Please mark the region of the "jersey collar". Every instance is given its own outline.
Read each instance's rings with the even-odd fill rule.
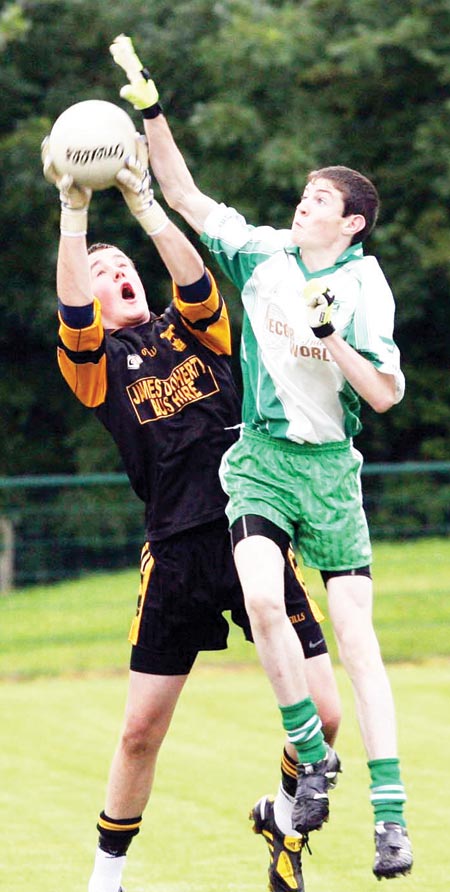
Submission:
[[[361,242],[348,246],[345,250],[336,260],[333,266],[313,273],[309,272],[303,262],[301,256],[301,250],[296,246],[288,246],[286,249],[287,253],[296,255],[297,261],[299,265],[306,277],[311,278],[317,276],[321,276],[325,273],[330,273],[335,271],[340,267],[351,260],[355,260],[362,259],[364,255],[363,250],[363,244]]]

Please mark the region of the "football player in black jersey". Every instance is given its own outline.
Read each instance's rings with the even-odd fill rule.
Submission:
[[[180,694],[199,651],[226,649],[229,626],[222,611],[228,611],[250,641],[251,632],[232,556],[223,493],[217,473],[221,457],[237,436],[241,410],[230,367],[231,339],[227,309],[214,280],[193,245],[171,221],[153,197],[145,143],[137,141],[136,159],[129,159],[115,182],[133,215],[153,241],[173,280],[173,301],[160,316],[149,309],[145,289],[133,262],[118,247],[98,242],[88,250],[86,239],[90,190],[56,174],[46,139],[42,151],[45,177],[58,187],[61,201],[61,229],[57,267],[59,327],[58,361],[62,374],[76,397],[96,414],[116,442],[133,489],[145,504],[146,539],[141,558],[141,579],[137,608],[130,630],[131,654],[128,696],[124,722],[110,772],[104,809],[98,819],[99,840],[88,892],[120,892],[127,848],[138,831],[151,790],[157,757]],[[340,719],[339,699],[329,656],[320,626],[321,613],[306,593],[292,553],[286,563],[286,610],[304,646],[311,689],[319,708],[326,738],[332,744]],[[291,788],[295,789],[295,754],[287,744],[283,752],[279,813],[269,847],[284,854],[279,863],[273,857],[269,873],[273,888],[303,891],[300,855],[303,840],[293,833],[289,846]],[[267,801],[265,823],[254,821],[257,833],[272,826],[273,804]],[[284,836],[278,828],[285,820]]]

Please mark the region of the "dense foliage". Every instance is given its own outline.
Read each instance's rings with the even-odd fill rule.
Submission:
[[[123,80],[107,49],[119,32],[129,33],[155,77],[167,115],[201,189],[240,208],[252,222],[288,227],[307,172],[318,165],[339,163],[358,168],[374,180],[382,196],[382,215],[367,250],[377,253],[397,299],[396,334],[408,383],[404,402],[383,417],[364,408],[364,430],[357,441],[367,460],[444,459],[450,429],[447,331],[450,276],[450,7],[447,0],[334,0],[194,0],[112,3],[107,0],[25,0],[4,5],[0,14],[0,185],[0,233],[2,260],[0,355],[2,422],[0,433],[0,475],[121,469],[116,452],[99,426],[71,395],[55,367],[55,272],[59,211],[57,195],[42,177],[39,147],[54,120],[70,103],[91,97],[122,103],[117,94]],[[90,214],[90,237],[118,243],[136,259],[154,309],[159,310],[170,300],[169,282],[155,251],[135,225],[114,189],[95,195]],[[238,295],[221,279],[232,312],[237,356],[240,315]]]

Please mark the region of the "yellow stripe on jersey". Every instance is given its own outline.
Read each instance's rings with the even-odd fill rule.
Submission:
[[[133,645],[137,644],[142,617],[142,614],[149,583],[150,576],[154,566],[155,561],[150,551],[150,546],[147,541],[143,547],[141,553],[140,576],[140,582],[136,614],[132,621],[128,638],[129,642]]]
[[[101,306],[98,300],[94,298],[94,320],[89,327],[81,329],[72,329],[65,324],[60,314],[59,336],[64,346],[57,349],[58,364],[64,378],[73,392],[82,403],[88,407],[93,408],[104,402],[106,396],[107,382],[106,355],[104,354],[96,361],[76,362],[70,357],[70,353],[95,354],[102,346],[104,339],[104,331],[101,319]]]
[[[190,331],[189,323],[193,324],[201,320],[207,322],[208,318],[212,319],[211,325],[203,331],[197,329],[192,332],[201,343],[217,354],[231,355],[231,337],[229,317],[225,302],[221,298],[214,278],[208,269],[211,285],[211,291],[208,299],[199,303],[185,302],[181,299],[177,286],[173,282],[173,299],[176,306],[183,318],[183,322]],[[220,308],[219,318],[215,317]]]
[[[314,619],[319,623],[323,622],[325,618],[316,601],[310,596],[303,576],[297,563],[293,549],[290,547],[288,550],[288,560],[296,576],[299,583],[303,589]]]

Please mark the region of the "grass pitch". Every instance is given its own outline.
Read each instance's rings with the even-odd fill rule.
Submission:
[[[133,841],[124,880],[127,892],[263,892],[267,886],[267,854],[263,838],[254,836],[247,818],[248,809],[260,795],[277,790],[282,739],[278,714],[265,678],[257,666],[198,666],[187,684],[160,757],[154,792],[146,811],[141,834]],[[0,794],[5,827],[0,859],[1,889],[17,892],[86,892],[97,836],[95,824],[103,802],[107,773],[120,726],[126,690],[126,676],[41,679],[19,683],[0,682],[3,723],[0,759],[2,782]],[[389,670],[397,703],[404,777],[409,795],[407,814],[417,862],[411,877],[396,879],[394,892],[448,892],[448,775],[444,758],[450,683],[450,661],[437,661],[419,665],[392,665]],[[311,834],[312,857],[304,855],[306,892],[375,892],[380,888],[371,873],[373,854],[371,810],[368,799],[368,778],[348,682],[339,668],[338,680],[344,704],[344,716],[338,743],[344,769],[331,801],[331,820],[320,833]]]
[[[95,823],[103,802],[108,769],[120,728],[126,694],[129,647],[126,638],[135,603],[138,573],[101,574],[47,588],[26,589],[0,599],[1,808],[5,839],[0,851],[0,889],[9,892],[86,892],[97,838]],[[154,791],[145,815],[142,832],[133,842],[124,881],[127,892],[261,892],[267,888],[267,854],[264,840],[252,834],[246,813],[261,794],[277,791],[283,737],[273,696],[251,646],[233,629],[228,653],[201,656],[186,687],[160,757]],[[375,620],[396,698],[403,774],[409,797],[406,811],[415,854],[413,875],[396,880],[392,892],[448,892],[449,781],[446,757],[450,684],[450,654],[448,580],[450,576],[450,544],[442,539],[375,546]],[[311,835],[312,856],[304,855],[306,892],[363,892],[381,889],[370,871],[373,859],[372,818],[368,795],[368,773],[355,717],[350,683],[340,667],[335,668],[343,703],[343,719],[337,747],[345,769],[331,798],[331,821],[321,832]],[[311,593],[325,606],[321,583],[316,574],[307,573]]]
[[[0,678],[22,678],[92,671],[123,672],[129,659],[128,630],[135,611],[139,578],[137,554],[136,569],[114,573],[99,573],[45,587],[39,586],[22,589],[0,599]],[[424,539],[393,544],[376,543],[374,547],[374,618],[384,656],[387,661],[418,661],[439,656],[450,656],[450,600],[448,596],[448,584],[450,577],[450,541],[443,539]],[[233,661],[257,664],[257,657],[251,644],[246,643],[238,630],[232,626],[230,640]],[[305,574],[311,594],[317,599],[326,615],[326,597],[319,573],[306,569]],[[332,657],[337,658],[329,622],[325,621],[324,627]],[[219,665],[224,661],[223,653],[207,655],[207,662]],[[227,664],[231,658],[229,653],[224,659]]]

